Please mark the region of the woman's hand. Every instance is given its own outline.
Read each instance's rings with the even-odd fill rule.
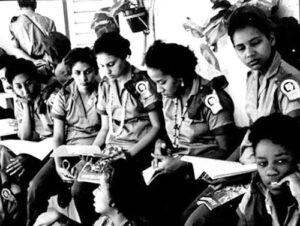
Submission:
[[[155,144],[154,153],[152,156],[153,158],[152,163],[151,163],[153,168],[158,168],[161,166],[165,165],[166,162],[170,161],[171,157],[170,156],[172,152],[172,150],[171,149],[167,147],[167,145],[165,141],[161,139],[158,139]]]
[[[69,183],[73,183],[75,179],[75,176],[68,170],[71,170],[71,166],[69,161],[67,160],[66,159],[61,161],[61,159],[59,158],[55,158],[55,164],[56,170],[59,176],[64,182]]]
[[[32,101],[33,100],[29,97],[23,97],[17,96],[17,100],[20,102],[24,104],[28,104],[29,105]]]
[[[6,170],[5,172],[11,176],[14,176],[21,177],[25,171],[25,168],[29,165],[30,165],[32,158],[31,160],[31,156],[27,155],[19,155],[16,157],[11,159],[10,158],[11,162],[6,168]]]
[[[287,185],[290,189],[292,195],[294,196],[298,203],[298,206],[300,206],[300,173],[296,171],[296,172],[293,173],[285,177],[279,181],[276,185],[280,186],[285,183],[287,184]]]

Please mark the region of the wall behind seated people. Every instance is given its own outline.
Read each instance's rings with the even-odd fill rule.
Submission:
[[[9,53],[11,48],[10,44],[11,36],[9,29],[9,24],[12,17],[20,14],[19,6],[17,1],[0,1],[0,16],[1,14],[0,27],[1,32],[0,39],[0,47],[4,49]],[[36,12],[46,16],[50,18],[55,22],[57,30],[58,31],[64,34],[66,33],[65,28],[63,8],[63,0],[37,0],[37,7]]]

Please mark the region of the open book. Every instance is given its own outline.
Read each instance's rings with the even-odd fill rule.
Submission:
[[[47,138],[43,140],[38,142],[22,140],[8,140],[0,141],[0,145],[3,145],[10,149],[11,151],[17,155],[22,154],[27,154],[37,158],[38,159],[43,160],[52,150],[52,146],[53,141],[52,138]]]
[[[256,164],[248,164],[244,165],[238,162],[223,160],[219,160],[199,157],[193,156],[183,156],[180,160],[186,161],[192,163],[194,171],[195,177],[196,179],[203,175],[203,173],[206,173],[212,180],[227,177],[243,174],[256,171],[257,167],[256,168]]]

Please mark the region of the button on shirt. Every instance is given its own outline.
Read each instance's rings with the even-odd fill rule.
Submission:
[[[92,144],[101,126],[100,117],[96,110],[97,100],[97,82],[88,102],[88,106],[87,108],[83,105],[82,100],[76,86],[75,82],[73,80],[67,87],[63,89],[58,93],[56,98],[54,102],[53,108],[51,112],[52,117],[61,120],[65,121],[66,131],[66,144],[77,144],[88,145]]]

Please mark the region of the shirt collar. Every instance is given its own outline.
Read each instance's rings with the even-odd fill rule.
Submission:
[[[70,85],[70,92],[72,96],[72,97],[74,100],[78,98],[79,96],[79,92],[76,85],[75,81],[73,81]],[[98,94],[98,83],[95,79],[95,84],[93,86],[93,90],[91,94],[90,98],[97,98]]]
[[[117,84],[114,82],[119,82],[118,83],[120,89],[120,93],[121,92],[125,89],[125,85],[130,79],[131,81],[132,75],[132,73],[134,69],[130,64],[128,64],[125,70],[125,72],[122,76],[122,79],[120,80],[116,80],[112,83],[116,85]]]

